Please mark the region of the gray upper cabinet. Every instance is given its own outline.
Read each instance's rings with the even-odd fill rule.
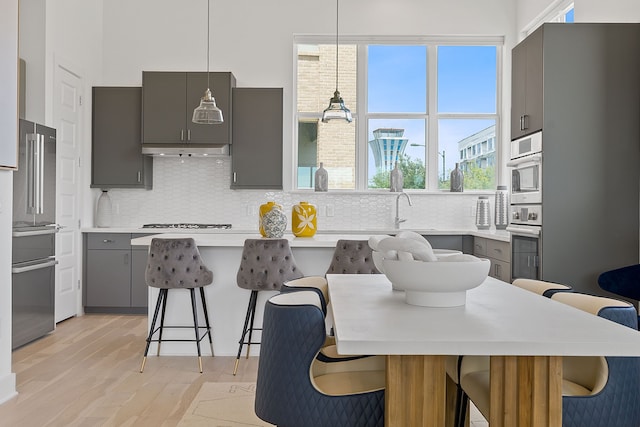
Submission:
[[[215,125],[205,125],[192,123],[193,110],[197,107],[207,88],[207,72],[143,72],[143,94],[142,98],[143,124],[143,144],[174,144],[178,143],[207,144],[228,144],[232,143],[231,130],[231,89],[236,85],[235,77],[230,72],[210,72],[210,88],[218,106],[223,111],[224,123]]]
[[[233,93],[233,128],[234,142],[232,146],[232,175],[231,189],[282,189],[283,147],[283,88],[234,88]]]
[[[543,118],[543,46],[544,40],[543,35],[544,27],[540,27],[512,50],[512,96],[511,119],[511,140],[542,130]]]
[[[93,87],[92,128],[92,174],[91,187],[104,188],[139,188],[152,189],[152,158],[141,154],[141,87]]]

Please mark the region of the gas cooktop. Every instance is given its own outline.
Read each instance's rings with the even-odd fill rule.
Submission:
[[[166,228],[189,229],[231,229],[233,224],[209,224],[187,223],[158,223],[156,224],[144,224],[141,228]]]

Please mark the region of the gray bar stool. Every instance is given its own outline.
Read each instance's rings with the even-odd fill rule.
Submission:
[[[199,369],[200,373],[203,373],[200,342],[207,335],[213,353],[212,337],[203,287],[213,283],[213,274],[202,262],[198,249],[193,238],[186,238],[166,239],[154,238],[151,242],[145,274],[145,281],[148,286],[160,289],[148,337],[140,371],[143,372],[145,365],[149,348],[151,342],[158,342],[157,356],[159,356],[162,341],[195,341],[197,346]],[[191,296],[191,301],[194,326],[164,326],[164,320],[169,289],[189,289]],[[195,332],[195,340],[179,339],[162,339],[163,328],[193,328]],[[195,293],[195,288],[199,288],[206,326],[199,326]],[[156,322],[161,305],[160,327],[156,328]],[[156,332],[158,332],[158,339],[152,339]],[[201,336],[200,329],[207,329]]]
[[[241,288],[251,290],[250,297],[243,329],[239,343],[239,347],[233,373],[236,375],[243,346],[247,344],[247,353],[245,357],[249,358],[250,344],[260,344],[252,341],[253,330],[262,330],[254,327],[255,314],[258,292],[266,290],[279,291],[284,282],[302,277],[302,272],[298,269],[287,239],[246,239],[244,245],[241,261],[237,275],[237,285]]]

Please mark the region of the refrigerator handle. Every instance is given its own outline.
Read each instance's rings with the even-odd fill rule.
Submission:
[[[46,262],[27,266],[21,267],[12,267],[12,272],[13,274],[17,274],[41,269],[50,267],[55,265],[59,262],[55,260],[51,260]]]
[[[26,133],[26,159],[27,199],[27,212],[30,214],[34,214],[36,210],[36,193],[35,189],[36,185],[36,173],[35,150],[36,141],[34,138],[35,135],[31,133]]]
[[[44,181],[45,175],[44,171],[45,165],[45,135],[39,133],[39,146],[40,154],[39,159],[40,163],[39,168],[39,189],[38,214],[44,214],[44,191],[45,185]]]

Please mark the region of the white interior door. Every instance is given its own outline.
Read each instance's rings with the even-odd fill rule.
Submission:
[[[57,62],[54,74],[54,98],[53,107],[54,125],[57,130],[57,164],[56,215],[57,221],[62,227],[56,237],[56,255],[58,262],[56,273],[56,288],[55,317],[58,322],[78,314],[80,304],[80,249],[81,245],[80,220],[80,175],[79,161],[81,153],[80,143],[82,139],[81,116],[82,78]]]

